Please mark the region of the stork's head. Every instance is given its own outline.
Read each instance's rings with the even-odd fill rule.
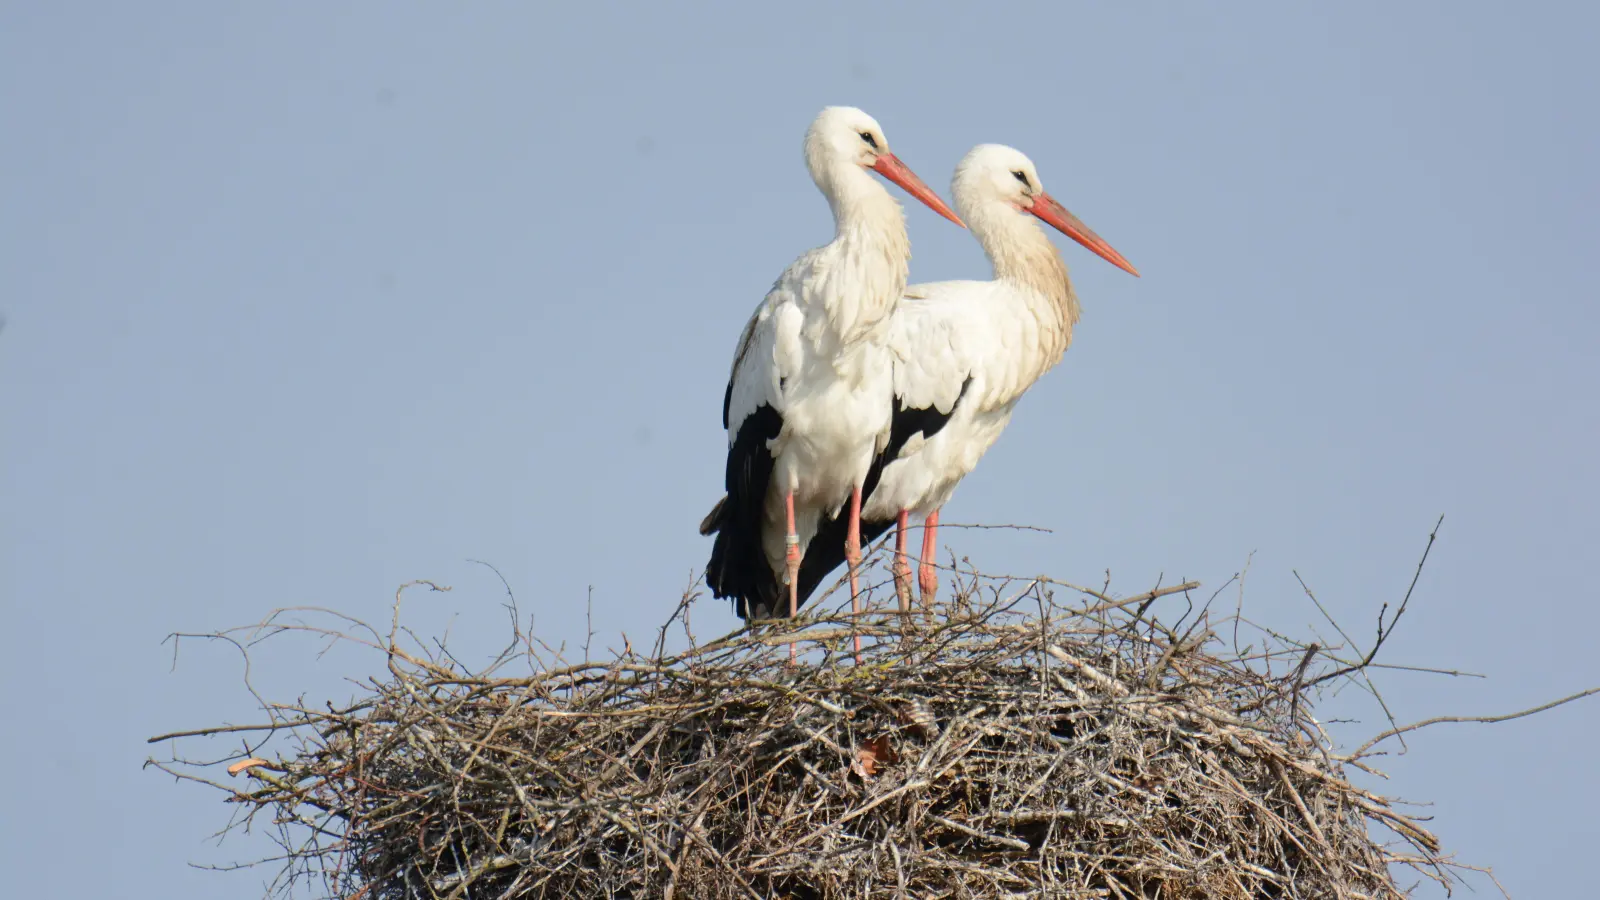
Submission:
[[[1034,164],[1025,154],[1011,147],[995,144],[984,144],[973,148],[959,163],[952,181],[952,192],[955,204],[961,215],[976,222],[991,219],[996,213],[1021,215],[1030,214],[1049,224],[1114,265],[1136,276],[1139,272],[1113,248],[1045,191]]]
[[[852,107],[826,107],[815,119],[808,130],[804,145],[806,162],[814,180],[823,192],[836,200],[838,191],[844,189],[838,177],[840,172],[861,169],[874,171],[897,185],[942,216],[964,227],[963,223],[941,198],[891,152],[882,128],[875,119],[860,109]]]

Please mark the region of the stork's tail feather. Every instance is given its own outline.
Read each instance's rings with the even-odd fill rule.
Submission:
[[[705,580],[716,598],[733,598],[736,613],[743,619],[768,618],[778,614],[780,585],[766,557],[762,537],[764,504],[775,463],[768,444],[780,434],[783,419],[771,406],[762,405],[740,423],[729,451],[725,481],[726,494],[700,524],[701,535],[716,534]]]
[[[710,536],[718,531],[728,497],[724,495],[703,519],[699,526],[699,533],[703,536]]]
[[[703,521],[700,528],[702,535],[714,535],[714,543],[706,574],[706,581],[715,598],[732,598],[736,614],[743,619],[770,618],[778,614],[779,585],[770,568],[761,544],[759,527],[752,527],[733,521],[730,506],[724,497]]]

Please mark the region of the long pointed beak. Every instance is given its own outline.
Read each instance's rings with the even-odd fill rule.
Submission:
[[[879,155],[873,169],[942,216],[962,227],[967,227],[938,195],[896,157],[891,153],[884,153]]]
[[[1115,266],[1137,277],[1141,274],[1120,254],[1051,196],[1042,192],[1034,196],[1034,202],[1028,211],[1073,239]]]

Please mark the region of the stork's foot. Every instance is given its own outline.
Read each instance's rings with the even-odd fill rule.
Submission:
[[[846,541],[846,553],[852,612],[852,631],[859,627],[859,615],[862,610],[859,580],[859,569],[861,561],[860,529],[861,489],[858,485],[852,492]],[[861,636],[858,632],[853,635],[854,662],[858,667],[861,663],[861,653],[862,643]]]
[[[924,560],[919,568],[919,578],[918,578],[921,602],[925,612],[931,613],[932,608],[938,592],[939,582],[937,570],[931,562]]]
[[[892,565],[895,590],[900,611],[903,615],[911,610],[913,601],[913,581],[910,561],[903,555],[897,554]]]
[[[935,510],[927,516],[924,528],[924,537],[919,569],[919,584],[924,612],[930,616],[938,588],[938,576],[934,561],[937,555],[937,532],[939,520],[939,510]]]
[[[798,602],[798,576],[801,564],[801,554],[796,530],[793,493],[785,495],[787,527],[785,547],[785,577],[789,600],[789,617],[791,621],[797,616]],[[797,654],[797,645],[792,641],[789,646],[790,664],[794,666]]]
[[[860,614],[862,610],[860,595],[858,570],[860,563],[859,553],[849,563],[849,578],[851,593],[852,621],[852,630],[860,627]],[[859,632],[852,634],[854,662],[858,667],[861,663],[862,637]]]
[[[907,551],[908,511],[902,510],[897,517],[894,561],[891,568],[893,574],[896,594],[900,612],[904,618],[910,611],[912,604],[912,587],[911,568]]]

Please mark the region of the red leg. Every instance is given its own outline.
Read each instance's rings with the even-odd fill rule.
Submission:
[[[896,530],[895,557],[892,568],[899,607],[902,614],[910,611],[912,593],[911,578],[911,569],[906,551],[908,524],[908,512],[903,510],[898,515]]]
[[[785,495],[787,532],[786,536],[786,577],[789,595],[789,615],[792,620],[797,614],[797,600],[798,580],[801,558],[795,520],[794,499],[792,492]],[[796,656],[796,643],[790,642],[790,656],[792,662]]]
[[[858,571],[861,560],[860,535],[861,487],[856,485],[852,492],[846,541],[846,553],[853,614],[861,613]],[[856,665],[860,665],[861,637],[858,633],[853,638]]]
[[[937,534],[939,515],[939,510],[935,510],[927,516],[925,524],[922,553],[919,571],[919,581],[923,606],[930,609],[938,589],[938,577],[934,561],[937,554]]]

